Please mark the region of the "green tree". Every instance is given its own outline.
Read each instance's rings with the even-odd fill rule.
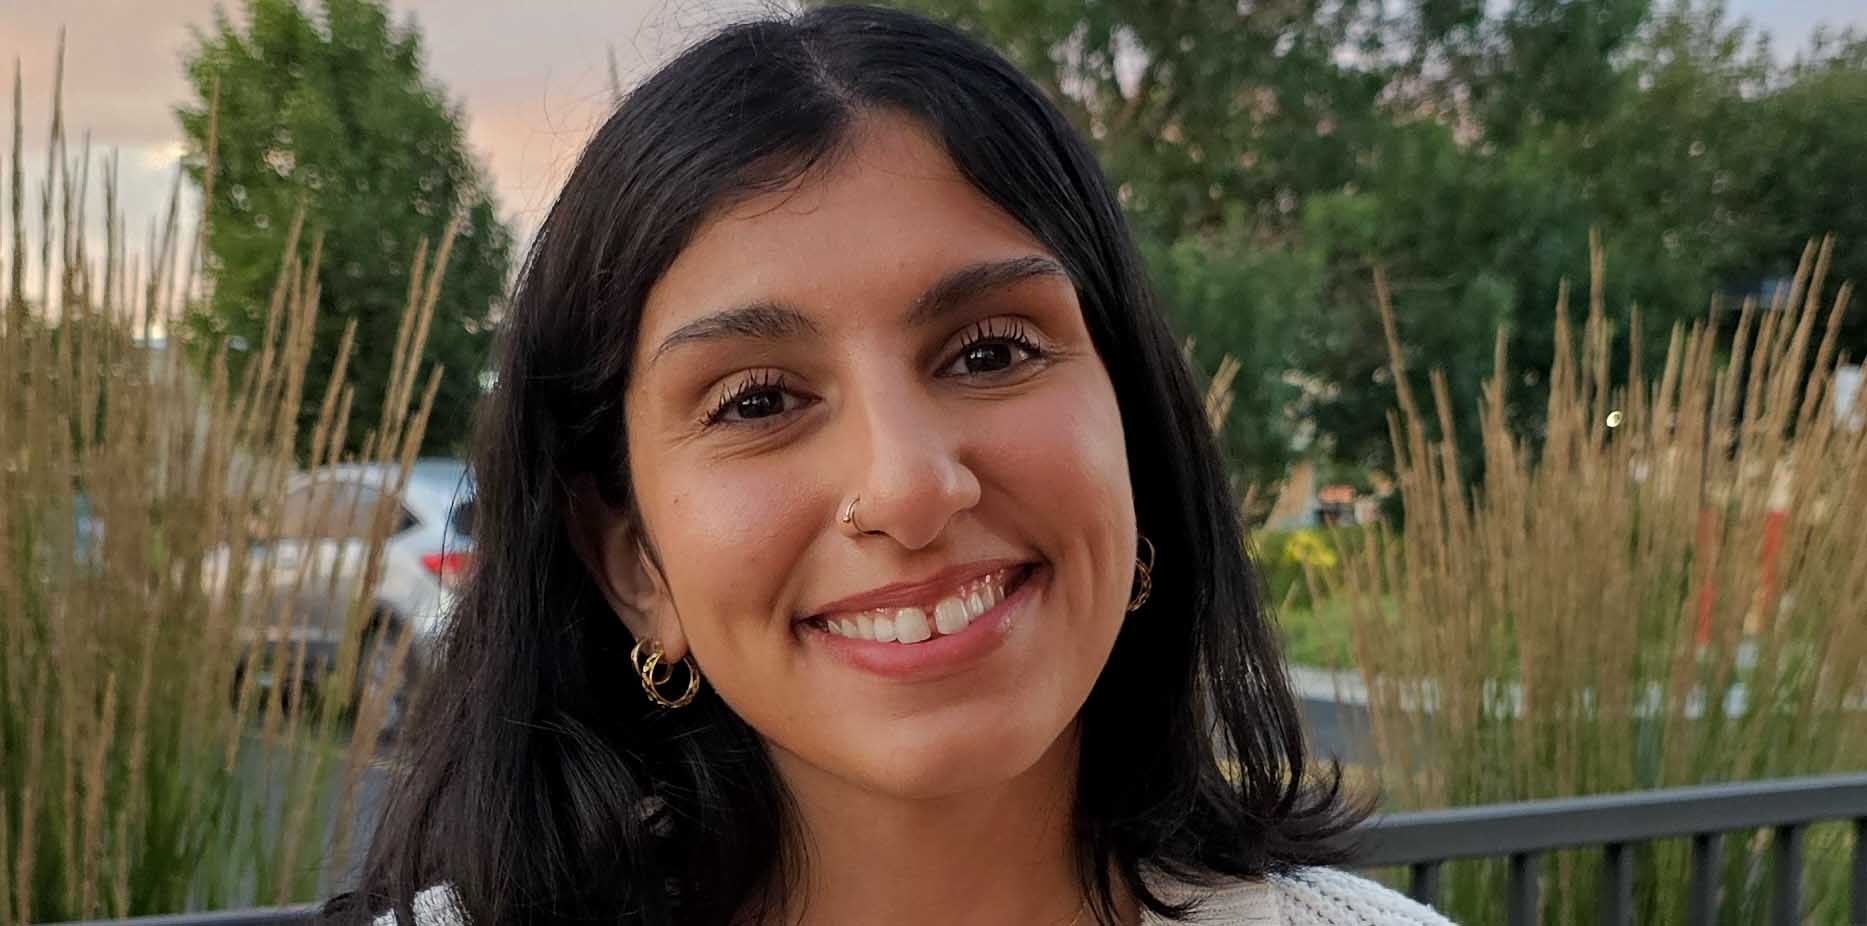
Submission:
[[[1161,300],[1172,308],[1181,325],[1194,336],[1193,359],[1197,368],[1210,374],[1218,370],[1224,356],[1230,355],[1240,366],[1230,385],[1231,402],[1220,435],[1241,493],[1247,485],[1267,489],[1280,481],[1292,456],[1308,438],[1296,416],[1304,394],[1299,382],[1287,381],[1284,374],[1293,367],[1303,327],[1316,314],[1321,277],[1319,256],[1306,248],[1245,247],[1237,235],[1219,234],[1208,236],[1187,236],[1168,244],[1149,243],[1144,249]]]
[[[1650,15],[1650,0],[1517,0],[1503,12],[1498,23],[1496,49],[1489,56],[1489,68],[1472,84],[1480,122],[1489,138],[1509,141],[1538,124],[1569,125],[1588,122],[1613,109],[1629,78],[1615,58],[1636,42]]]
[[[241,344],[259,344],[288,228],[301,206],[305,211],[305,234],[323,236],[318,282],[322,298],[305,394],[322,394],[345,322],[359,324],[351,374],[357,410],[380,409],[415,254],[422,240],[435,246],[456,214],[462,221],[434,316],[426,358],[446,368],[424,443],[426,452],[456,451],[464,440],[508,272],[513,237],[496,216],[488,183],[466,149],[460,111],[423,72],[420,37],[412,26],[394,27],[380,0],[320,0],[314,11],[296,0],[245,0],[243,25],[217,10],[212,28],[197,35],[185,69],[197,99],[177,112],[194,151],[193,178],[202,180],[213,89],[219,87],[217,168],[206,248],[214,295],[191,319],[190,333],[199,349],[227,340],[238,364]],[[306,402],[305,420],[316,414],[316,401]],[[359,447],[363,435],[352,432],[349,446]]]
[[[1647,308],[1648,320],[1659,323],[1698,314],[1714,295],[1724,295],[1729,308],[1746,295],[1767,297],[1773,282],[1791,276],[1805,242],[1816,234],[1837,236],[1832,279],[1867,281],[1867,205],[1852,193],[1860,178],[1859,153],[1867,143],[1867,42],[1855,35],[1822,36],[1788,68],[1777,64],[1767,35],[1728,17],[1720,1],[1681,0],[1660,13],[1620,65],[1628,79],[1618,103],[1596,120],[1550,129],[1539,140],[1559,167],[1582,185],[1586,212],[1607,231],[1612,271],[1622,277],[1609,287]],[[1857,358],[1867,349],[1867,322],[1853,313],[1842,333],[1842,346]]]
[[[1586,271],[1588,223],[1579,190],[1536,151],[1488,152],[1459,144],[1449,127],[1425,120],[1393,127],[1372,151],[1373,168],[1361,189],[1315,197],[1306,206],[1305,239],[1323,255],[1320,310],[1300,331],[1303,368],[1333,388],[1310,395],[1304,413],[1315,422],[1329,457],[1384,469],[1390,462],[1388,419],[1395,395],[1372,283],[1371,263],[1385,268],[1416,393],[1430,397],[1428,373],[1442,370],[1469,448],[1476,448],[1475,407],[1490,372],[1496,332],[1506,329],[1513,366],[1535,368],[1552,354],[1547,331],[1562,279]],[[1480,455],[1466,452],[1462,459],[1475,465]]]
[[[1758,99],[1746,136],[1745,168],[1730,188],[1728,212],[1743,217],[1744,248],[1721,266],[1723,278],[1735,284],[1787,277],[1793,271],[1799,243],[1810,234],[1834,234],[1835,243],[1832,277],[1867,286],[1867,200],[1860,195],[1862,152],[1867,152],[1867,36],[1844,34],[1834,42],[1821,41],[1787,70],[1780,86]],[[1867,312],[1855,311],[1846,319],[1841,344],[1857,363],[1867,352]]]
[[[1241,4],[1231,0],[1101,0],[1016,0],[980,4],[971,0],[903,0],[899,4],[941,17],[988,39],[1050,93],[1094,141],[1105,164],[1122,185],[1123,204],[1143,236],[1168,241],[1192,232],[1230,231],[1251,234],[1297,225],[1302,196],[1352,182],[1359,173],[1358,156],[1378,119],[1375,103],[1387,80],[1378,45],[1384,34],[1382,5],[1374,0],[1302,0],[1273,4]]]

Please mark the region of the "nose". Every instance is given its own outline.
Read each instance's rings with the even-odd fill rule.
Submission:
[[[865,464],[855,468],[853,491],[860,494],[857,523],[870,534],[885,534],[907,549],[920,550],[935,542],[955,516],[979,504],[981,483],[964,458],[966,431],[961,414],[917,384],[901,383],[884,388],[865,389],[863,397],[851,409],[858,436],[852,458]]]

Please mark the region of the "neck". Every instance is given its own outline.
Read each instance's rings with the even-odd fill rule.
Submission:
[[[943,926],[956,922],[989,926],[1087,926],[1094,920],[1087,914],[1076,859],[1073,813],[1078,744],[1074,726],[1024,775],[979,791],[925,799],[879,794],[807,767],[793,756],[778,754],[776,763],[793,795],[807,850],[803,876],[784,899],[782,922],[814,926],[847,926],[885,922],[899,926]]]

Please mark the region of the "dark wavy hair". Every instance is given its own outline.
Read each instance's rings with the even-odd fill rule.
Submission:
[[[327,904],[327,919],[352,924],[393,908],[407,925],[415,892],[446,881],[474,926],[602,920],[655,926],[727,924],[739,911],[769,914],[804,867],[793,809],[759,736],[709,690],[684,710],[658,710],[644,698],[627,666],[632,639],[577,552],[577,486],[589,484],[616,510],[631,511],[623,398],[646,295],[704,221],[746,195],[784,187],[836,155],[864,113],[901,113],[929,127],[965,178],[1062,259],[1120,406],[1140,530],[1158,549],[1151,601],[1125,624],[1082,711],[1075,822],[1080,876],[1097,918],[1110,923],[1120,890],[1163,916],[1184,913],[1150,890],[1150,872],[1186,879],[1248,878],[1341,861],[1341,837],[1364,813],[1341,793],[1341,775],[1311,772],[1294,700],[1200,391],[1155,300],[1115,195],[1082,137],[1028,79],[988,47],[950,28],[904,12],[841,5],[730,26],[693,46],[632,91],[590,141],[533,243],[501,337],[497,385],[481,410],[472,457],[477,481],[478,562],[404,735],[404,756],[354,891]]]

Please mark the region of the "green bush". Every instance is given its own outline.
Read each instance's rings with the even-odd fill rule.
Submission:
[[[1293,604],[1312,605],[1306,570],[1314,575],[1320,587],[1339,580],[1343,559],[1358,553],[1366,547],[1374,525],[1350,525],[1346,526],[1255,531],[1252,536],[1253,558],[1262,578],[1266,600],[1274,609]]]

